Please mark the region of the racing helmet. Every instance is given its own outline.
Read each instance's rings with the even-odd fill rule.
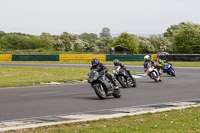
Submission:
[[[144,61],[147,62],[151,60],[149,55],[145,55],[144,57]]]
[[[92,66],[96,66],[100,63],[99,62],[98,58],[93,58],[91,62]]]
[[[158,59],[158,63],[161,64],[162,63],[161,59]]]
[[[117,66],[120,64],[120,61],[117,59],[114,60],[114,65]]]

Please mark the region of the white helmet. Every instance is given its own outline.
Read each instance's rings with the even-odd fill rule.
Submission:
[[[146,62],[151,60],[149,55],[145,55],[144,58],[145,63]]]

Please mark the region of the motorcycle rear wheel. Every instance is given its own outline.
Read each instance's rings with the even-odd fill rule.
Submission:
[[[136,87],[137,86],[136,81],[135,79],[132,79],[133,84],[132,87]]]
[[[171,76],[175,76],[174,77],[176,76],[174,72],[175,71],[170,70]]]
[[[114,90],[113,95],[112,93],[113,97],[118,98],[122,97],[121,96],[121,91],[119,90]]]

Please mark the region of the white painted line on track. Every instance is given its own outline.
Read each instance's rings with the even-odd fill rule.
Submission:
[[[125,116],[139,115],[142,114],[149,113],[153,113],[165,111],[169,111],[175,109],[183,109],[191,107],[199,107],[200,105],[200,99],[192,99],[192,100],[163,103],[145,105],[129,107],[121,108],[110,109],[106,110],[85,112],[81,113],[71,114],[66,115],[48,116],[39,117],[35,118],[35,121],[45,120],[47,121],[39,122],[40,123],[35,122],[30,122],[31,120],[33,121],[34,118],[30,118],[17,120],[4,121],[0,122],[0,131],[16,130],[20,129],[29,128],[34,128],[44,126],[49,126],[59,124],[71,123],[88,121],[93,120],[105,119],[114,118]],[[55,121],[50,122],[47,120],[51,120],[54,118],[60,118],[60,120],[55,122]]]

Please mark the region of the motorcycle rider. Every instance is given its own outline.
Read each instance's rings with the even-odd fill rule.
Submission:
[[[163,67],[167,65],[166,63],[168,63],[166,61],[159,59],[158,60],[159,66],[163,68]]]
[[[99,62],[98,58],[93,58],[91,62],[92,66],[91,66],[90,70],[95,69],[99,69],[96,71],[103,73],[101,74],[105,73],[107,78],[112,82],[115,88],[115,89],[119,89],[119,88],[116,83],[113,76],[112,75],[108,73],[108,68],[103,64]]]
[[[115,59],[114,62],[114,66],[119,66],[128,73],[130,77],[133,78],[130,72],[130,70],[127,70],[125,66],[121,63],[120,62],[118,59]],[[133,80],[134,79],[132,79],[132,80]]]
[[[152,64],[151,60],[149,55],[145,55],[144,58],[144,64],[143,65],[146,72],[147,66],[148,64]]]
[[[155,67],[158,71],[159,75],[161,75],[159,64],[158,66],[153,59],[152,62],[149,55],[145,55],[144,58],[144,65],[143,63],[144,67],[144,70],[146,73],[147,65],[150,64]]]
[[[165,71],[166,70],[162,68],[164,68],[165,65],[166,67],[168,62],[171,66],[173,65],[165,60],[158,59],[158,63],[160,64],[158,64],[161,69],[163,69],[163,71],[164,73]]]
[[[151,61],[153,66],[158,70],[160,76],[161,75],[163,74],[160,72],[160,68],[161,69],[159,65],[156,64],[154,60]]]

